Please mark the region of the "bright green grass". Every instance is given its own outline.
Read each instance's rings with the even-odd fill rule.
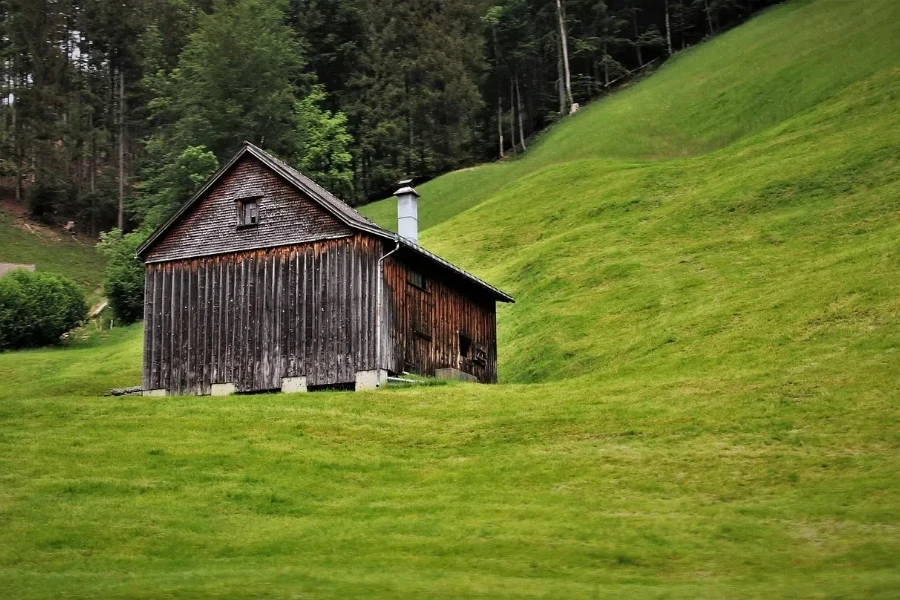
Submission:
[[[94,291],[100,286],[104,264],[103,258],[93,246],[80,239],[68,239],[61,233],[59,241],[51,240],[44,234],[37,235],[17,227],[12,216],[0,210],[0,262],[27,264],[35,264],[37,270],[61,274],[70,277],[89,291]]]
[[[487,386],[461,385],[390,392],[153,399],[97,397],[106,388],[139,380],[140,330],[131,328],[78,348],[0,354],[0,584],[7,597],[335,597],[374,597],[891,598],[898,594],[897,443],[895,354],[857,351],[852,369],[835,372],[831,358],[766,375],[757,364],[730,373],[654,370],[583,383]]]
[[[424,203],[423,214],[445,211],[424,234],[424,244],[510,290],[519,302],[500,311],[501,386],[456,385],[380,392],[157,399],[100,397],[105,389],[139,381],[140,329],[126,329],[69,348],[0,354],[0,588],[8,597],[195,597],[894,598],[900,596],[900,294],[900,53],[896,52],[897,3],[823,1],[786,5],[684,56],[640,85],[567,120],[524,160],[450,175],[424,187],[465,192],[457,204]],[[669,102],[673,109],[647,125],[630,123],[628,102]],[[617,153],[597,134],[609,126],[620,133],[647,130],[646,141]],[[765,76],[766,66],[806,77],[789,95]],[[655,140],[661,123],[673,123],[687,150],[658,151],[678,144]],[[719,132],[705,115],[719,90],[727,90]],[[700,75],[713,82],[703,93],[689,84]]]

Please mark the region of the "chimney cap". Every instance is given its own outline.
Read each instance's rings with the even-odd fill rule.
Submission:
[[[408,179],[400,180],[397,184],[401,187],[396,191],[394,193],[395,196],[406,195],[412,194],[418,197],[420,196],[416,190],[411,186],[414,179],[410,178]]]

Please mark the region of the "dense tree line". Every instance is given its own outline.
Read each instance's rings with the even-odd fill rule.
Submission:
[[[0,81],[3,85],[0,134],[0,175],[7,189],[39,219],[76,221],[78,229],[94,234],[115,225],[122,229],[159,224],[246,139],[268,148],[353,204],[385,196],[403,175],[426,179],[454,168],[523,152],[536,131],[660,63],[673,54],[744,19],[772,0],[130,0],[0,0]]]

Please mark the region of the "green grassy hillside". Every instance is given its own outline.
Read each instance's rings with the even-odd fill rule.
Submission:
[[[35,226],[32,232],[17,225],[15,216],[0,209],[0,262],[23,264],[35,264],[37,270],[61,274],[72,278],[90,292],[95,290],[100,286],[104,264],[103,258],[89,241],[68,237],[64,234],[50,231],[44,228]]]
[[[822,0],[782,5],[727,35],[684,54],[649,79],[563,122],[522,160],[451,174],[421,187],[425,245],[511,291],[519,300],[500,314],[502,386],[455,385],[379,392],[155,399],[102,397],[103,390],[139,381],[141,331],[130,327],[61,349],[0,354],[0,586],[10,597],[154,597],[895,598],[900,594],[900,367],[900,203],[900,2]],[[394,210],[386,203],[368,209],[376,218]]]
[[[610,159],[641,164],[705,154],[766,130],[816,107],[850,85],[886,69],[897,68],[900,42],[897,32],[900,5],[890,1],[821,0],[814,2],[794,1],[766,12],[741,27],[680,55],[640,84],[595,103],[541,136],[540,143],[520,160],[455,172],[418,187],[420,194],[420,229],[428,229],[494,196],[499,190],[550,165],[584,159]],[[362,207],[361,211],[385,227],[396,229],[396,204],[393,199]],[[621,162],[612,165],[592,164],[594,168],[612,168]],[[555,201],[559,194],[547,189]],[[434,233],[425,241],[441,237]]]
[[[645,82],[590,107],[546,134],[539,145],[522,160],[455,173],[422,186],[423,244],[511,291],[520,303],[502,314],[502,373],[507,381],[529,382],[633,369],[675,367],[731,368],[756,352],[761,361],[772,357],[772,341],[782,339],[778,354],[790,363],[820,350],[805,338],[811,322],[826,336],[851,313],[894,314],[897,222],[900,67],[900,2],[792,2],[681,56]],[[388,200],[365,210],[386,225],[395,208]]]

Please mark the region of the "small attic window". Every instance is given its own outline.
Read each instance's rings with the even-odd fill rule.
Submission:
[[[248,199],[243,199],[238,201],[238,225],[243,227],[250,226],[256,226],[259,222],[259,211],[258,198],[252,198]]]

